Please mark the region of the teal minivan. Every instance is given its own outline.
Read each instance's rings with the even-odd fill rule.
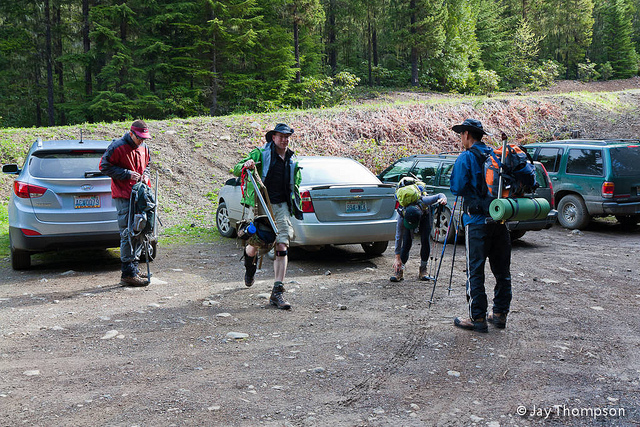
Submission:
[[[592,217],[614,215],[621,224],[634,225],[640,221],[640,140],[594,140],[570,139],[529,144],[524,147],[535,161],[541,162],[545,167],[552,181],[555,201],[558,211],[558,222],[563,226],[570,229],[580,229],[586,227]]]

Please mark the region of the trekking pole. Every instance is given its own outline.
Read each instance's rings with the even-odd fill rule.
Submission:
[[[440,216],[442,209],[442,205],[438,205],[434,214],[436,218],[434,225],[434,237],[432,245],[430,252],[429,261],[431,261],[427,268],[428,275],[426,280],[431,281],[435,280],[436,266],[435,266],[438,261],[437,254],[437,244],[439,243],[440,233]]]
[[[457,246],[457,241],[461,223],[462,209],[458,212],[458,220],[455,219],[456,211],[455,213],[456,206],[458,202],[458,197],[457,195],[454,204],[453,215],[453,219],[455,222],[455,228],[454,243],[453,241],[454,246],[452,260],[450,276],[449,285],[447,290],[449,297],[452,290],[452,279],[455,261]],[[460,199],[461,203],[462,205],[462,199]]]
[[[501,137],[502,141],[502,153],[500,161],[499,176],[498,193],[497,197],[498,199],[502,198],[503,182],[503,164],[505,161],[506,153],[506,149],[508,137],[503,131]]]
[[[435,291],[439,274],[444,256],[445,251],[447,243],[453,222],[454,215],[455,209],[455,203],[457,200],[457,196],[454,204],[454,210],[451,214],[447,230],[442,247],[442,251],[440,259],[433,281],[433,287],[431,295],[429,302],[429,309],[434,302],[433,298],[434,298]],[[443,209],[443,205],[439,205],[440,211]]]

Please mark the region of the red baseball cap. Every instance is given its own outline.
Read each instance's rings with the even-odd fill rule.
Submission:
[[[136,136],[142,139],[147,139],[151,138],[148,128],[145,122],[141,120],[137,120],[132,124],[131,129],[131,131],[136,134]]]

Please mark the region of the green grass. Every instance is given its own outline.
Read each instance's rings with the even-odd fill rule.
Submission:
[[[164,228],[161,230],[159,238],[159,244],[168,246],[175,245],[180,245],[198,243],[209,243],[221,241],[222,237],[214,226],[210,227],[195,226],[192,224],[185,223],[175,226]]]
[[[8,216],[7,203],[3,201],[0,204],[0,258],[8,257],[10,253],[10,248],[8,226]]]

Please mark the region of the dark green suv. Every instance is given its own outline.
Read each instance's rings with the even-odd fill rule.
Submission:
[[[448,199],[447,208],[443,209],[441,216],[439,238],[443,241],[448,227],[455,198],[450,191],[450,179],[454,164],[459,154],[444,154],[428,154],[415,155],[399,159],[377,176],[383,183],[397,183],[404,177],[411,175],[415,176],[426,184],[429,194],[442,193],[446,195]],[[512,240],[520,238],[528,231],[535,231],[550,228],[556,221],[557,211],[552,209],[546,218],[535,220],[511,221],[507,222]],[[533,196],[547,199],[553,209],[553,190],[550,183],[550,179],[542,164],[534,161],[536,172],[536,180],[539,186]],[[460,209],[460,205],[456,209],[457,214]]]
[[[583,140],[571,139],[530,144],[524,147],[534,159],[542,163],[546,168],[553,184],[555,201],[558,211],[558,221],[564,227],[574,229],[584,228],[593,216],[605,216],[614,215],[620,223],[627,225],[637,224],[640,220],[640,140]]]

